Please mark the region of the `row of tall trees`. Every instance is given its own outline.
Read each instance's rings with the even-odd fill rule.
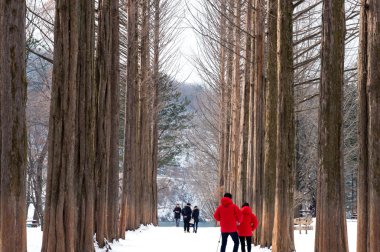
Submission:
[[[346,223],[345,187],[349,186],[352,201],[347,209],[355,213],[354,196],[355,190],[355,144],[357,140],[355,98],[351,91],[356,79],[356,62],[351,60],[357,52],[352,52],[358,37],[357,23],[358,9],[356,4],[343,1],[284,1],[280,0],[266,1],[215,1],[204,1],[203,16],[195,16],[195,26],[204,43],[204,60],[200,59],[200,68],[204,73],[204,79],[217,99],[218,119],[214,126],[218,128],[219,136],[218,144],[219,196],[226,190],[236,195],[235,201],[238,205],[245,201],[251,202],[262,224],[255,234],[255,243],[265,247],[272,247],[272,251],[294,251],[293,219],[297,205],[315,208],[317,216],[316,241],[316,252],[329,250],[348,251]],[[369,49],[369,42],[377,31],[368,19],[369,14],[374,21],[379,6],[377,1],[364,1],[361,5],[361,50],[362,70],[359,66],[359,84],[362,95],[360,109],[361,122],[359,138],[368,139],[370,120],[368,111],[376,111],[377,98],[372,98],[372,104],[368,104],[369,95],[377,91],[375,77],[368,83],[369,60],[378,54]],[[374,159],[368,157],[369,149],[373,152],[377,145],[361,140],[360,148],[359,185],[358,197],[359,227],[358,237],[364,242],[358,248],[370,247],[370,236],[364,234],[375,233],[379,230],[368,222],[371,208],[372,214],[377,212],[376,207],[368,197],[376,197],[376,181],[368,178],[369,160],[376,163],[377,157],[373,154]],[[310,148],[307,157],[300,145]],[[331,218],[338,224],[331,228]],[[304,126],[307,119],[313,124]],[[374,135],[377,126],[371,126]]]
[[[1,102],[2,116],[7,123],[2,124],[6,148],[1,148],[5,162],[1,171],[1,242],[1,251],[26,251],[26,178],[28,178],[28,201],[36,206],[36,213],[43,222],[43,238],[42,251],[94,251],[94,233],[99,247],[105,246],[107,242],[124,237],[126,230],[135,229],[141,224],[157,223],[157,196],[156,181],[158,161],[158,92],[162,62],[161,53],[166,46],[163,37],[170,19],[166,14],[170,6],[170,2],[161,0],[121,1],[116,0],[86,1],[55,0],[54,23],[51,19],[51,10],[45,9],[47,2],[28,5],[28,41],[26,41],[26,1],[0,2],[0,29],[11,36],[2,36],[0,58],[3,63],[1,70],[1,99],[8,99]],[[41,147],[28,146],[28,176],[26,172],[27,137],[25,113],[27,83],[25,71],[26,50],[28,54],[53,64],[48,142]],[[48,153],[46,189],[42,180],[44,176],[42,170]],[[44,136],[37,140],[35,132],[29,131],[34,136],[27,139],[41,145]],[[54,29],[54,43],[49,33]],[[45,11],[37,12],[38,7]],[[124,169],[119,169],[122,162]],[[120,149],[125,150],[121,156]],[[125,142],[120,144],[121,137]]]

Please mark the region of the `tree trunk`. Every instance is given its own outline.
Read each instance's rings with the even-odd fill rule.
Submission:
[[[294,251],[293,230],[293,203],[294,181],[294,144],[295,140],[294,113],[294,100],[293,83],[294,79],[293,60],[292,23],[292,17],[293,7],[291,1],[283,0],[278,0],[277,37],[277,64],[278,68],[277,72],[278,94],[277,105],[278,103],[277,114],[277,147],[276,170],[275,212],[272,245],[272,252],[287,252]]]
[[[238,177],[239,145],[240,113],[241,86],[240,61],[240,45],[241,33],[240,29],[241,11],[241,0],[236,0],[235,29],[235,38],[233,70],[232,103],[232,109],[231,116],[232,114],[231,137],[231,169],[232,173],[231,186],[231,193],[236,196],[237,192]]]
[[[77,124],[76,129],[77,135],[76,150],[78,150],[76,164],[76,169],[77,179],[75,177],[78,213],[75,216],[77,224],[75,238],[76,251],[93,251],[94,247],[93,243],[96,197],[95,193],[96,179],[95,175],[96,141],[96,122],[98,90],[96,86],[95,77],[95,20],[94,16],[95,2],[91,0],[81,2],[79,11],[80,15],[79,24],[79,40],[77,84]]]
[[[379,124],[380,116],[380,75],[378,71],[378,63],[380,59],[379,50],[380,26],[378,21],[380,17],[380,1],[376,0],[361,0],[360,30],[360,46],[358,68],[359,66],[359,104],[360,108],[359,117],[359,152],[358,206],[357,252],[367,252],[379,250],[380,245],[380,232],[379,228],[380,224],[380,184],[379,180],[380,174],[380,146],[379,148],[380,128]]]
[[[95,189],[94,184],[95,142],[96,94],[94,78],[94,2],[91,0],[84,2],[58,0],[56,4],[55,35],[52,94],[49,125],[48,148],[49,155],[48,162],[47,191],[45,206],[45,218],[42,251],[93,251]]]
[[[110,241],[119,239],[118,232],[119,197],[118,199],[119,191],[119,133],[120,117],[119,112],[120,108],[119,99],[120,67],[119,36],[119,0],[110,0],[110,16],[111,30],[108,39],[112,40],[109,50],[111,54],[110,85],[110,104],[111,122],[110,131],[109,166],[108,183],[107,220],[107,236]]]
[[[277,120],[276,116],[277,106],[277,78],[276,74],[277,70],[277,57],[276,53],[277,43],[277,0],[270,0],[268,3],[268,14],[267,18],[268,26],[268,58],[266,68],[267,73],[266,94],[266,106],[265,111],[266,115],[265,128],[265,138],[264,177],[263,207],[262,220],[262,228],[260,245],[263,247],[271,247],[272,243],[272,239],[274,215],[275,192],[276,184],[276,139],[277,135],[276,130]]]
[[[138,91],[138,84],[137,75],[138,67],[136,63],[138,60],[138,40],[137,27],[138,5],[137,0],[128,0],[128,29],[127,72],[126,102],[125,123],[125,137],[124,160],[123,186],[119,236],[124,239],[126,230],[131,230],[137,228],[136,197],[137,186],[136,175],[136,154],[138,150],[136,149],[137,137],[137,131],[136,127],[137,117],[138,97],[135,96]]]
[[[153,96],[152,123],[152,144],[151,142],[152,150],[152,207],[152,222],[154,225],[158,225],[157,208],[157,182],[158,160],[158,107],[159,99],[158,101],[159,81],[159,72],[160,42],[160,14],[161,16],[160,7],[160,0],[153,0],[154,8],[155,12],[154,17],[154,31],[153,46],[154,50],[153,61],[153,79],[152,77],[153,85]]]
[[[151,209],[150,207],[152,194],[150,189],[152,185],[151,172],[151,162],[150,125],[151,125],[150,118],[148,113],[149,109],[149,94],[151,81],[150,68],[149,28],[150,20],[149,22],[150,8],[150,0],[142,0],[141,4],[142,6],[141,51],[141,106],[140,127],[141,131],[140,136],[140,145],[141,171],[142,175],[141,179],[142,187],[142,194],[140,199],[142,206],[141,210],[142,224],[151,224]]]
[[[218,198],[222,197],[226,187],[226,179],[225,175],[227,171],[226,170],[226,162],[227,158],[226,153],[227,146],[226,131],[226,127],[225,127],[227,119],[227,106],[226,102],[227,98],[226,79],[226,50],[227,50],[225,42],[227,38],[226,33],[226,18],[227,10],[226,1],[221,1],[220,6],[221,10],[220,21],[220,42],[219,61],[220,65],[219,74],[219,83],[221,96],[219,102],[220,111],[219,114],[219,160],[218,167],[219,175],[218,173],[219,182],[218,186],[219,186]]]
[[[114,209],[117,209],[118,202],[114,194],[117,196],[118,192],[114,184],[118,184],[118,120],[118,113],[114,113],[119,109],[118,100],[118,87],[119,83],[118,79],[119,69],[118,62],[114,61],[119,59],[118,42],[119,44],[118,25],[118,2],[114,0],[104,0],[99,2],[99,19],[98,24],[99,30],[98,34],[97,57],[97,87],[99,91],[98,99],[97,126],[97,160],[96,164],[97,184],[96,236],[99,247],[104,247],[104,238],[111,239],[117,238],[115,224],[117,213]],[[112,230],[106,230],[109,225]],[[113,237],[108,237],[111,232]]]
[[[255,70],[254,66],[255,58],[255,39],[252,39],[251,44],[251,51],[252,49],[250,60],[251,62],[250,86],[249,103],[249,115],[248,138],[247,161],[247,186],[248,184],[247,193],[247,201],[252,203],[256,201],[254,201],[255,190],[254,183],[254,156],[255,156],[253,151],[254,147],[255,122],[254,113],[254,105],[255,101],[254,100],[255,96],[254,91],[255,93]],[[251,34],[254,34],[254,28],[255,30],[254,24],[252,28]],[[254,10],[253,16],[255,12]],[[254,16],[253,20],[254,23]]]
[[[49,143],[48,171],[47,180],[45,210],[45,223],[43,237],[42,251],[46,252],[55,251],[75,251],[75,215],[76,201],[74,188],[75,160],[75,145],[76,133],[75,129],[77,92],[76,84],[77,72],[78,44],[78,11],[79,5],[76,1],[62,0],[57,0],[56,5],[54,59],[51,102],[48,139]]]
[[[40,226],[41,224],[41,229],[43,228],[44,220],[42,200],[43,186],[43,169],[48,149],[48,144],[46,141],[41,152],[36,162],[36,177],[34,185],[35,189],[34,194],[35,192],[35,210],[37,214],[39,222]]]
[[[255,15],[255,43],[254,78],[255,83],[254,90],[254,108],[253,112],[254,122],[254,140],[253,144],[254,176],[254,201],[253,210],[259,219],[262,219],[264,179],[263,159],[264,155],[263,141],[264,137],[264,96],[264,20],[264,4],[262,0],[255,0],[255,6],[256,10]],[[256,229],[253,241],[257,246],[261,235],[261,225]]]
[[[317,214],[315,251],[348,251],[348,247],[345,212],[344,201],[344,182],[342,144],[342,119],[343,84],[345,28],[344,0],[323,0],[323,12],[321,74],[320,95],[319,132],[319,166],[317,184]]]
[[[224,171],[225,191],[230,192],[232,191],[231,181],[232,179],[232,167],[231,163],[232,157],[232,134],[231,130],[232,126],[232,112],[231,108],[232,100],[233,73],[234,71],[233,61],[234,56],[233,49],[233,25],[230,20],[233,20],[234,12],[234,1],[228,1],[228,8],[227,10],[229,23],[227,25],[227,49],[226,82],[226,114],[225,129],[226,135],[225,152],[224,156],[226,157]]]
[[[251,36],[253,20],[252,16],[253,8],[253,0],[249,0],[247,10],[246,25],[245,30],[247,34],[245,44],[245,50],[244,81],[242,84],[242,90],[240,114],[239,151],[239,156],[237,186],[236,204],[241,205],[248,200],[247,196],[248,196],[247,168],[248,162],[247,163],[248,153],[249,117],[251,111],[249,110],[250,92],[251,85],[252,63],[250,62],[252,51],[252,41]]]
[[[97,117],[96,121],[97,127],[96,150],[95,176],[96,182],[96,218],[95,225],[96,239],[100,248],[103,248],[105,244],[104,241],[106,231],[105,229],[107,197],[108,193],[107,192],[108,187],[107,183],[109,163],[108,164],[109,146],[109,131],[108,124],[110,113],[109,101],[110,89],[110,77],[111,55],[109,50],[109,43],[112,43],[107,36],[110,32],[110,8],[108,0],[100,0],[98,7],[99,12],[98,21],[97,57],[96,66],[97,69],[96,78],[98,92],[97,111]]]
[[[19,252],[26,252],[26,192],[27,140],[25,107],[26,109],[26,91],[27,87],[25,65],[25,40],[25,16],[26,6],[25,1],[16,0],[12,1],[1,1],[0,6],[0,30],[1,34],[0,41],[0,90],[1,138],[0,191],[0,199],[1,203],[0,210],[0,251]]]

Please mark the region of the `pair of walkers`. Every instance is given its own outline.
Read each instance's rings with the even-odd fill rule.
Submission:
[[[180,218],[180,214],[182,214],[183,219],[184,223],[184,232],[190,233],[190,224],[194,225],[193,226],[193,233],[197,233],[198,226],[199,220],[199,210],[197,206],[196,207],[195,205],[193,210],[191,209],[191,204],[189,203],[182,209],[181,209],[178,203],[173,211],[175,214],[176,226],[179,227]]]
[[[253,214],[251,209],[248,203],[244,203],[240,210],[232,201],[232,195],[229,193],[225,193],[220,205],[216,210],[214,214],[215,219],[220,222],[222,243],[220,252],[225,252],[227,243],[228,236],[232,236],[231,237],[234,243],[233,252],[237,252],[239,245],[239,240],[240,240],[242,252],[245,252],[245,241],[247,245],[248,252],[251,252],[252,235],[254,230],[258,227],[258,222],[257,217]]]

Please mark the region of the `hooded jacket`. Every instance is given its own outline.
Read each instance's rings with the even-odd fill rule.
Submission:
[[[238,227],[238,235],[247,237],[248,236],[252,236],[252,232],[258,227],[258,221],[257,217],[253,214],[251,208],[248,206],[244,206],[241,210],[243,216],[240,224]]]
[[[193,218],[195,222],[199,222],[199,209],[198,208],[194,208],[192,212],[192,218]]]
[[[192,213],[192,211],[190,207],[191,206],[186,205],[182,210],[183,220],[186,221],[190,221]]]
[[[242,214],[239,208],[234,204],[233,203],[231,199],[227,197],[223,197],[221,200],[221,204],[220,205],[216,210],[214,214],[214,218],[218,221],[220,222],[221,232],[224,233],[228,233],[237,232],[237,224],[239,224],[240,223],[242,218]]]

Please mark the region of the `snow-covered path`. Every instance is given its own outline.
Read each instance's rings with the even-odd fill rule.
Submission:
[[[218,242],[220,235],[220,229],[212,227],[198,227],[198,233],[183,233],[183,227],[159,227],[150,226],[146,227],[142,227],[136,231],[128,231],[126,234],[126,240],[121,240],[112,244],[112,252],[149,252],[153,251],[162,252],[215,252],[220,251],[220,245]],[[295,231],[295,243],[297,252],[314,252],[314,241],[315,231],[309,231],[307,235],[303,232],[300,236],[299,231]],[[39,252],[41,248],[42,232],[35,228],[28,228],[28,252]],[[356,221],[348,220],[347,222],[349,246],[351,252],[356,251]],[[269,252],[269,249],[261,249],[257,247],[252,249],[252,252]],[[227,249],[227,252],[231,252],[233,243],[229,237]],[[97,249],[96,252],[103,252],[106,250]]]
[[[218,252],[220,250],[220,244],[218,244],[220,233],[219,228],[201,227],[198,228],[198,233],[184,233],[183,227],[175,228],[177,227],[156,227],[150,226],[141,228],[137,231],[133,232],[127,232],[126,239],[112,245],[112,252],[119,252],[125,251],[132,252],[146,252],[150,251],[165,252],[215,252],[219,246]],[[233,243],[229,237],[227,251],[232,251]],[[271,250],[262,250],[256,249],[252,251],[266,252]]]

